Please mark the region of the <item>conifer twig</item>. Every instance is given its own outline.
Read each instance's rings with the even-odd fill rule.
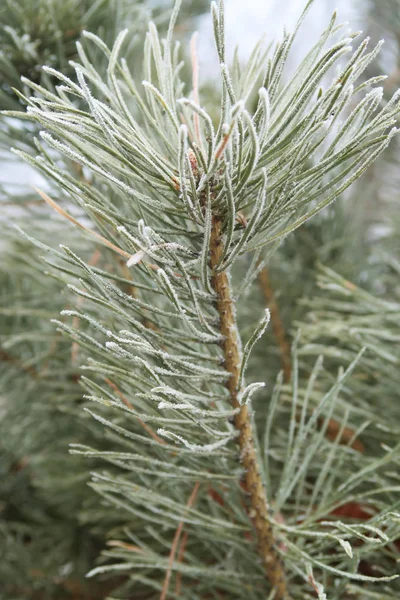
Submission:
[[[271,285],[268,268],[265,265],[260,271],[258,276],[261,288],[268,308],[271,314],[272,328],[280,350],[280,359],[285,383],[289,383],[291,376],[291,352],[290,345],[287,339],[284,326],[281,318],[278,304],[275,299],[274,291]],[[349,427],[345,427],[342,432],[339,443],[345,445],[351,441],[350,447],[362,454],[365,450],[365,445],[358,439],[353,439],[355,434],[354,430]],[[327,425],[325,436],[331,440],[335,440],[341,426],[336,419],[331,418]]]
[[[365,447],[363,443],[359,439],[354,437],[356,432],[350,427],[345,426],[343,429],[339,440],[339,444],[346,445],[350,442],[350,447],[355,450],[361,453],[365,453]],[[325,436],[330,440],[335,441],[341,427],[340,423],[336,419],[330,418],[326,428]],[[320,424],[322,425],[322,419]]]
[[[180,545],[177,559],[179,563],[182,563],[183,561],[185,551],[189,533],[185,531],[182,537],[182,540]],[[176,578],[175,592],[176,596],[179,596],[181,591],[181,587],[182,573],[178,571]]]
[[[44,192],[38,188],[34,187],[33,189],[40,195],[43,200],[53,208],[56,212],[81,229],[95,237],[103,244],[125,258],[131,259],[132,255],[117,246],[101,235],[83,225],[73,217],[70,215],[59,205]],[[158,266],[150,263],[146,263],[149,268],[153,270],[159,270]],[[180,274],[174,273],[175,276],[180,277],[182,276]]]
[[[223,347],[225,362],[225,368],[231,375],[227,384],[232,407],[240,410],[234,417],[234,425],[239,433],[238,440],[240,448],[240,458],[245,471],[244,487],[249,499],[248,514],[253,524],[256,534],[258,549],[263,561],[266,574],[274,590],[276,600],[288,600],[288,596],[283,565],[276,547],[275,537],[270,519],[267,500],[257,462],[257,455],[254,443],[252,426],[248,406],[239,404],[238,396],[239,392],[238,387],[241,364],[237,328],[229,279],[226,271],[221,271],[213,275],[212,283],[216,296],[216,304],[220,319],[220,331],[224,338]],[[222,222],[219,217],[213,215],[210,243],[210,264],[212,271],[220,262],[223,250],[222,235]]]
[[[52,199],[44,192],[38,188],[34,187],[34,190],[59,214],[78,227],[89,233],[93,236],[97,238],[100,242],[126,258],[130,258],[131,255],[114,244],[96,232],[87,228],[74,218],[70,215],[63,209]]]
[[[7,352],[0,348],[0,360],[4,362],[8,362],[9,363],[28,374],[33,378],[36,379],[39,377],[39,373],[37,371],[34,367],[30,365],[26,365],[21,361],[17,358],[11,355]]]
[[[280,313],[278,305],[275,299],[275,295],[271,285],[268,268],[264,266],[259,273],[258,277],[259,279],[261,289],[265,298],[266,304],[270,311],[271,315],[272,328],[280,350],[280,358],[285,382],[288,383],[290,381],[291,373],[291,361],[290,356],[291,354],[290,345],[287,339]]]
[[[104,380],[117,394],[125,405],[133,411],[133,406],[126,397],[121,391],[116,384],[112,382],[109,378],[105,377]],[[137,417],[137,420],[139,423],[152,438],[159,443],[164,445],[166,442],[161,438],[141,419]]]
[[[183,529],[184,525],[184,521],[180,521],[175,533],[170,552],[169,557],[168,563],[168,567],[164,581],[162,591],[160,596],[160,600],[166,600],[169,586],[170,579],[172,571],[172,567],[174,562],[176,553],[178,549],[179,543]],[[186,511],[191,508],[196,499],[200,484],[197,481],[193,488],[192,492],[186,505],[185,510]]]

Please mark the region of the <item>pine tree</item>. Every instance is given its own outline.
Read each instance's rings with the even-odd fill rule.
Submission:
[[[16,137],[15,152],[44,176],[48,186],[32,195],[44,203],[18,217],[19,231],[9,230],[5,241],[2,314],[7,320],[2,338],[2,383],[6,399],[2,428],[13,449],[5,459],[8,526],[4,524],[6,554],[3,569],[8,597],[27,597],[27,586],[43,586],[32,565],[32,549],[50,573],[64,565],[48,587],[49,594],[123,598],[209,598],[331,599],[398,598],[396,558],[400,536],[397,464],[399,460],[397,390],[399,354],[397,349],[399,305],[390,287],[387,296],[361,288],[360,261],[353,260],[353,248],[365,249],[355,223],[348,223],[343,194],[386,149],[394,134],[399,107],[398,94],[385,101],[377,76],[364,77],[379,52],[336,24],[336,14],[290,78],[285,80],[285,63],[310,1],[295,30],[270,49],[258,44],[245,67],[235,58],[229,67],[225,51],[223,2],[211,8],[221,78],[219,106],[206,111],[200,94],[195,41],[191,42],[191,76],[187,82],[182,50],[173,36],[181,3],[176,2],[163,40],[151,21],[144,42],[142,71],[130,59],[127,30],[121,32],[113,45],[86,31],[77,56],[65,67],[44,66],[38,78],[24,79],[18,98],[28,109],[5,112],[3,138]],[[89,567],[91,579],[82,588],[82,574]],[[270,281],[278,281],[282,296],[277,298]],[[286,324],[299,332],[289,341]],[[24,507],[28,486],[34,503]],[[344,239],[349,230],[357,239]]]

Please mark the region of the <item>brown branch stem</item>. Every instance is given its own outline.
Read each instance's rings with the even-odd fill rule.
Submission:
[[[170,551],[167,570],[162,590],[160,597],[160,600],[166,600],[168,592],[170,580],[171,576],[176,553],[178,549],[183,529],[184,529],[184,521],[180,521],[175,533]],[[196,499],[200,484],[197,481],[194,486],[188,501],[186,505],[184,514],[184,516],[194,503]]]
[[[105,377],[104,380],[117,394],[121,399],[126,406],[132,410],[134,410],[133,406],[126,397],[121,391],[116,384],[109,379],[110,378]],[[157,442],[162,445],[167,443],[155,433],[152,428],[147,425],[143,420],[137,417],[137,421],[146,432]]]
[[[264,266],[259,273],[258,277],[260,285],[266,304],[270,311],[271,315],[272,328],[279,347],[281,363],[285,383],[289,383],[291,378],[291,350],[280,314],[280,312],[270,280],[268,268]],[[350,446],[354,449],[362,453],[365,451],[364,443],[357,439],[353,439],[355,434],[354,430],[349,427],[345,427],[342,432],[339,442],[339,444],[346,445],[351,441]],[[331,418],[328,423],[325,435],[328,439],[335,441],[340,429],[340,424],[336,419]],[[323,419],[319,419],[319,425],[323,425]],[[349,281],[348,285],[353,285]]]
[[[21,370],[35,379],[39,378],[39,374],[36,369],[36,368],[30,365],[24,364],[20,359],[13,356],[1,348],[0,349],[0,361],[8,362],[14,366],[18,369]]]
[[[241,360],[233,301],[228,276],[226,271],[215,273],[214,269],[220,261],[222,254],[222,223],[218,216],[213,217],[210,245],[210,266],[214,273],[212,283],[216,296],[216,305],[220,319],[220,330],[223,337],[222,345],[225,359],[225,368],[231,375],[227,384],[232,407],[240,409],[234,418],[234,425],[238,432],[238,441],[240,449],[240,459],[245,471],[244,476],[244,488],[249,500],[247,511],[255,530],[259,554],[262,558],[267,578],[275,591],[275,600],[288,600],[288,595],[283,564],[277,549],[275,537],[269,513],[269,509],[264,488],[259,470],[250,414],[247,405],[240,405],[238,398],[239,391],[238,386]]]
[[[276,338],[280,351],[281,364],[284,376],[284,382],[289,383],[291,376],[291,351],[289,342],[288,342],[277,302],[276,303],[274,292],[270,282],[269,273],[268,268],[264,266],[259,273],[258,277],[259,279],[261,289],[265,298],[266,304],[270,311],[271,315],[271,321],[273,332]]]
[[[184,555],[189,534],[186,530],[183,534],[181,543],[179,549],[178,553],[177,560],[178,563],[182,563],[184,558]],[[175,595],[178,597],[180,596],[181,588],[182,574],[179,570],[176,577],[175,591]]]

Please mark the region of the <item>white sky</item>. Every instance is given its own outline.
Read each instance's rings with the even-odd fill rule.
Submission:
[[[266,33],[268,42],[280,38],[284,26],[292,30],[305,4],[305,0],[225,0],[226,14],[225,18],[226,26],[226,41],[229,55],[238,44],[242,59],[248,57],[257,41]],[[297,47],[304,48],[313,42],[321,31],[327,24],[334,10],[338,11],[338,22],[342,23],[348,21],[354,31],[360,28],[356,2],[360,9],[360,3],[367,0],[315,0],[306,19],[299,33]],[[210,14],[206,13],[200,17],[198,28],[199,33],[198,50],[201,71],[208,74],[217,68],[211,24]]]

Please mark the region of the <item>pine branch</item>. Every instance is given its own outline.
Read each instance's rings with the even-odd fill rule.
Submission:
[[[231,374],[226,385],[229,392],[229,401],[232,407],[239,410],[234,417],[234,425],[239,434],[238,441],[240,452],[240,458],[244,468],[244,484],[245,492],[249,499],[248,514],[255,528],[257,543],[267,576],[276,592],[276,600],[284,600],[288,597],[283,564],[278,552],[276,539],[270,518],[268,504],[259,469],[257,455],[254,443],[254,435],[249,410],[247,404],[241,405],[238,398],[241,363],[238,332],[232,294],[227,271],[219,271],[212,276],[212,283],[216,296],[216,304],[220,322],[220,330],[223,337],[223,350],[226,370]],[[218,216],[213,216],[210,242],[210,265],[212,272],[220,264],[223,250],[222,223]]]
[[[36,380],[40,376],[36,368],[31,365],[26,365],[22,362],[21,362],[19,358],[13,356],[0,347],[0,360],[11,364],[15,367],[19,369],[29,375]]]
[[[275,298],[275,295],[270,282],[270,278],[268,269],[265,265],[260,271],[258,275],[260,286],[266,302],[266,306],[269,308],[271,315],[271,320],[273,331],[277,341],[280,351],[280,356],[282,368],[284,375],[284,380],[287,384],[290,380],[291,372],[291,360],[290,356],[291,352],[289,343],[287,340],[285,329],[281,318],[278,304]]]
[[[298,363],[308,348],[293,349],[291,385],[278,383],[253,426],[251,395],[265,385],[261,382],[243,383],[252,348],[268,326],[266,316],[255,329],[242,353],[229,276],[245,253],[256,254],[267,245],[272,250],[290,233],[336,199],[383,151],[394,134],[398,110],[398,95],[380,108],[381,91],[375,88],[362,97],[357,80],[377,51],[367,54],[363,41],[346,62],[342,60],[356,35],[339,36],[334,18],[285,86],[281,76],[294,36],[287,34],[271,55],[259,43],[244,69],[230,69],[226,61],[223,2],[211,7],[221,72],[222,88],[219,124],[198,104],[197,55],[192,44],[193,93],[184,99],[179,50],[172,37],[180,2],[174,8],[166,40],[160,40],[156,27],[150,23],[144,49],[143,84],[136,82],[121,51],[128,32],[122,32],[111,49],[95,35],[85,32],[87,48],[80,48],[81,64],[73,63],[75,80],[50,68],[44,71],[61,84],[51,90],[23,80],[33,91],[26,117],[42,130],[37,154],[17,152],[63,189],[67,202],[75,201],[80,211],[77,218],[41,194],[58,214],[80,229],[84,240],[109,247],[110,262],[99,268],[65,245],[59,250],[35,241],[52,273],[68,286],[67,293],[86,299],[75,311],[62,311],[74,321],[56,321],[61,332],[82,346],[87,377],[80,379],[86,390],[84,424],[99,433],[87,444],[73,443],[71,453],[101,461],[101,467],[91,472],[91,486],[107,504],[113,504],[120,539],[104,552],[103,562],[89,573],[129,572],[126,595],[133,589],[145,597],[163,592],[175,572],[177,589],[195,600],[220,593],[232,598],[265,598],[266,588],[277,599],[310,596],[310,576],[321,594],[320,577],[335,600],[338,592],[331,580],[369,582],[378,579],[358,571],[349,539],[361,554],[374,557],[378,542],[385,551],[398,534],[396,517],[392,517],[393,463],[398,458],[396,447],[377,460],[338,443],[352,419],[341,398],[359,356],[348,369],[325,373],[318,358],[308,377]],[[334,510],[365,493],[379,494],[381,513],[352,527],[336,521]],[[72,162],[91,176],[88,185],[62,165]],[[332,442],[325,436],[340,407],[340,428]],[[92,64],[91,55],[99,52],[108,64],[106,73]],[[198,483],[207,486],[208,493],[197,495],[196,505],[187,503]],[[393,562],[383,559],[383,581],[392,581]],[[179,546],[182,532],[190,523],[190,536]],[[368,526],[373,527],[379,541],[367,539]],[[286,563],[282,565],[277,539],[281,540]],[[134,272],[134,292],[126,272],[126,267]],[[266,425],[259,449],[256,435]],[[261,84],[254,106],[250,100]],[[269,501],[277,517],[269,513]]]
[[[177,560],[181,563],[183,562],[185,552],[189,534],[186,530],[183,534],[181,542],[179,548]],[[178,571],[176,579],[175,592],[176,596],[179,597],[181,592],[182,577],[182,573]]]
[[[126,397],[112,381],[107,377],[105,377],[104,380],[116,393],[121,399],[126,406],[132,410],[134,410],[133,406]],[[138,418],[138,422],[145,431],[157,442],[162,445],[166,443],[163,439],[158,436],[156,432],[147,425],[142,419]]]
[[[184,526],[184,521],[180,521],[180,522],[174,536],[172,544],[168,561],[168,567],[163,586],[161,595],[160,596],[160,600],[166,600],[168,592],[170,579],[172,570],[172,566],[175,559],[175,556],[178,550],[180,541]],[[199,489],[199,482],[196,482],[195,486],[194,486],[187,503],[185,508],[189,509],[194,503],[196,499]]]
[[[269,272],[265,265],[260,271],[258,275],[259,281],[266,303],[271,313],[272,328],[280,350],[280,358],[285,382],[289,384],[291,376],[291,349],[286,337],[286,334],[280,314],[278,303],[276,301],[273,288],[271,287]],[[359,452],[365,452],[365,445],[360,440],[355,437],[355,431],[349,427],[342,428],[340,423],[336,419],[331,418],[326,427],[326,437],[333,441],[337,439],[337,435],[340,433],[339,443],[345,445],[350,442],[351,447]],[[319,424],[322,426],[322,419]]]

